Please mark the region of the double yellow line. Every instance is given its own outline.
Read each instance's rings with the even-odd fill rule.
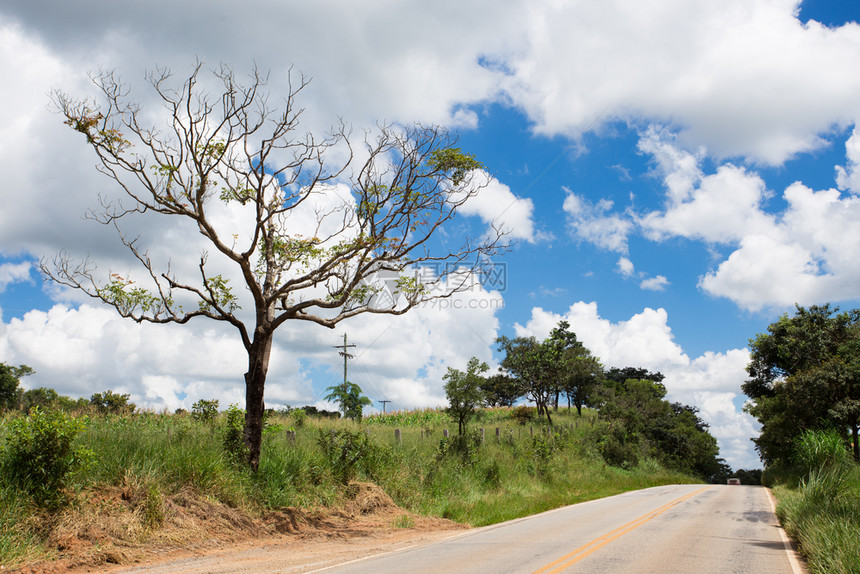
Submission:
[[[672,501],[584,545],[570,553],[534,572],[534,574],[555,574],[561,572],[572,565],[606,545],[686,500],[710,488],[709,485]]]

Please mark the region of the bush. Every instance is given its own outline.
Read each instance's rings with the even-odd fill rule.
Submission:
[[[441,439],[437,449],[437,460],[440,460],[448,456],[457,455],[461,457],[464,464],[472,464],[475,460],[479,453],[482,442],[480,433],[476,430],[472,430],[463,434]]]
[[[360,463],[368,464],[374,457],[374,449],[366,434],[360,431],[354,432],[347,429],[325,431],[320,428],[317,442],[331,466],[333,476],[345,485],[356,476]]]
[[[233,404],[227,409],[226,426],[223,438],[223,446],[225,451],[232,462],[240,464],[244,463],[248,458],[248,450],[244,440],[245,414],[244,410]]]
[[[611,427],[600,446],[600,453],[608,465],[626,469],[637,467],[639,459],[636,442],[631,440],[627,433],[622,427],[616,425]]]
[[[301,428],[305,425],[307,418],[307,414],[305,410],[299,409],[294,409],[290,414],[295,428]]]
[[[110,413],[114,414],[129,413],[133,413],[136,408],[135,404],[129,402],[130,394],[119,394],[107,389],[102,393],[96,393],[91,396],[90,403],[95,406],[100,414],[106,414]]]
[[[191,417],[196,421],[208,423],[214,421],[218,413],[219,400],[215,399],[209,400],[200,399],[192,405]]]
[[[90,461],[93,456],[91,451],[74,446],[75,437],[86,427],[87,418],[76,419],[61,411],[44,411],[35,406],[28,416],[11,419],[8,425],[7,447],[3,457],[3,471],[10,481],[23,490],[28,492],[40,506],[58,506],[63,500],[62,490],[66,487],[70,474]]]
[[[518,406],[511,410],[511,417],[515,420],[517,424],[522,425],[526,425],[534,419],[534,409],[523,405],[524,406]]]

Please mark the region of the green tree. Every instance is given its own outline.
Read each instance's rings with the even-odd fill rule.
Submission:
[[[110,413],[118,414],[132,412],[136,409],[136,404],[129,402],[130,394],[123,394],[115,393],[111,390],[107,390],[102,393],[94,393],[90,399],[90,404],[96,407],[99,413],[105,414]]]
[[[825,306],[797,307],[794,316],[783,315],[768,327],[768,332],[750,340],[751,360],[746,368],[750,377],[742,386],[744,393],[751,398],[745,409],[762,423],[762,433],[753,442],[766,465],[791,461],[796,439],[806,431],[834,428],[850,432],[853,439],[855,460],[860,460],[858,445],[858,418],[860,414],[860,310],[841,312],[835,307]]]
[[[61,404],[61,396],[52,388],[39,387],[39,388],[27,390],[21,396],[20,403],[20,407],[23,412],[27,413],[35,407],[45,410],[50,410]],[[64,397],[66,405],[72,400]]]
[[[340,406],[344,418],[361,421],[364,406],[372,405],[372,401],[367,397],[362,395],[362,389],[356,384],[347,381],[339,385],[328,387],[326,390],[330,393],[323,399],[330,401],[337,402]]]
[[[628,379],[622,383],[615,383],[604,388],[599,413],[600,418],[624,429],[624,433],[615,433],[616,438],[623,443],[624,447],[658,459],[667,466],[696,474],[709,481],[719,481],[729,470],[722,459],[718,458],[719,450],[716,439],[709,433],[707,424],[699,418],[697,407],[665,401],[666,388],[660,381],[649,379]]]
[[[484,401],[487,406],[505,406],[510,407],[523,395],[524,391],[520,382],[515,378],[501,371],[484,378],[480,385],[484,397]]]
[[[26,365],[20,365],[16,367],[4,363],[0,363],[0,410],[5,410],[17,408],[22,393],[19,387],[21,377],[30,375],[34,373],[33,369]]]
[[[582,414],[582,407],[588,403],[595,389],[598,385],[603,375],[603,367],[598,358],[592,355],[590,351],[582,345],[565,349],[565,363],[567,370],[562,382],[562,389],[568,397],[568,410],[573,402],[580,417]]]
[[[470,288],[462,270],[478,273],[490,255],[503,248],[498,232],[479,242],[466,237],[454,247],[430,247],[431,240],[483,186],[478,160],[456,147],[457,139],[441,127],[383,125],[361,142],[363,163],[355,165],[350,131],[343,123],[322,138],[300,132],[299,95],[309,81],[301,76],[278,106],[266,93],[266,76],[255,70],[245,83],[223,64],[207,79],[201,63],[181,85],[174,85],[170,71],[158,70],[148,78],[168,116],[164,126],[146,126],[153,113],[141,108],[113,72],[95,77],[101,103],[77,100],[59,91],[53,99],[70,127],[83,134],[99,160],[99,170],[115,181],[124,198],[121,204],[106,201],[93,218],[118,230],[119,238],[140,264],[136,277],[100,272],[88,259],[77,263],[66,252],[40,264],[43,274],[59,283],[77,289],[115,308],[121,316],[140,322],[183,324],[202,317],[234,326],[247,354],[244,437],[250,468],[258,468],[262,438],[265,386],[275,331],[288,321],[309,321],[332,329],[340,322],[363,313],[404,314],[418,304]],[[173,245],[173,260],[197,261],[196,267],[173,265],[148,255],[145,236],[123,232],[126,217],[176,218],[198,231],[210,249],[202,250],[194,243]],[[425,262],[449,263],[431,285],[419,281],[413,269]],[[344,199],[330,208],[312,206],[320,197]],[[299,235],[295,222],[309,223],[318,235]],[[242,223],[214,216],[227,209]],[[231,268],[239,289],[222,272]],[[397,278],[392,292],[386,292],[391,274]],[[212,92],[213,79],[223,89]]]
[[[489,368],[487,364],[474,357],[469,360],[465,373],[449,366],[443,378],[446,382],[445,390],[449,405],[446,410],[450,416],[458,421],[458,432],[461,436],[465,434],[467,424],[483,401],[484,394],[480,388],[484,378],[480,375]]]
[[[569,350],[581,347],[574,334],[569,329],[570,324],[562,320],[551,332],[548,338],[540,342],[535,337],[519,337],[512,339],[503,336],[497,339],[498,349],[506,354],[501,363],[502,368],[520,381],[527,396],[534,401],[540,414],[545,414],[550,425],[552,421],[548,406],[552,397],[556,397],[560,391],[563,378],[569,370],[570,366],[565,359],[568,355]]]
[[[214,421],[218,413],[219,403],[218,399],[212,399],[208,400],[204,399],[200,399],[192,405],[191,416],[193,420],[206,423]]]

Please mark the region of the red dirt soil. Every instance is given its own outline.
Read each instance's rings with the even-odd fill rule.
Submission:
[[[48,544],[58,559],[11,569],[0,567],[0,572],[18,572],[24,574],[77,574],[85,572],[134,573],[155,573],[252,572],[306,572],[359,558],[445,538],[461,532],[468,527],[446,520],[419,516],[399,508],[386,493],[374,484],[354,482],[348,486],[348,499],[342,508],[309,510],[290,508],[254,516],[191,492],[182,492],[163,501],[163,513],[159,526],[147,527],[147,507],[142,502],[143,493],[135,486],[116,487],[91,493],[72,508],[54,517],[42,527],[49,531]]]

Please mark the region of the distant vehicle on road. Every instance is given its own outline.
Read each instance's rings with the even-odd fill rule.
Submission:
[[[727,484],[730,485],[740,485],[741,483],[739,478],[730,478],[727,480]]]

